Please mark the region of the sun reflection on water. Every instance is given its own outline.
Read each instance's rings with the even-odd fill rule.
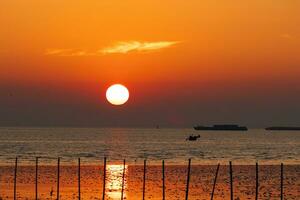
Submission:
[[[119,199],[121,198],[122,186],[123,174],[123,170],[124,166],[122,165],[107,165],[107,172],[106,177],[107,175],[106,184],[106,191],[107,196],[111,199]],[[127,165],[125,165],[125,169],[124,188],[124,200],[126,196],[126,190],[127,184],[126,179],[127,169]]]

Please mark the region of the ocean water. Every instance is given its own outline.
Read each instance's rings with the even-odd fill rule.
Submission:
[[[47,164],[56,164],[56,157],[61,157],[63,164],[71,164],[81,157],[83,163],[96,164],[102,161],[105,155],[111,163],[122,162],[121,159],[126,159],[127,163],[142,164],[144,159],[147,159],[150,164],[159,164],[163,158],[168,164],[185,164],[188,158],[192,158],[192,164],[209,164],[226,163],[230,160],[237,164],[253,164],[257,161],[263,164],[278,164],[282,162],[289,164],[300,164],[300,132],[296,131],[267,131],[260,129],[251,129],[246,132],[196,131],[192,129],[140,129],[118,128],[12,128],[0,128],[0,164],[4,164],[13,163],[16,156],[18,156],[20,161],[24,164],[34,163],[35,156],[42,157],[40,162]],[[197,141],[186,141],[186,137],[191,134],[200,134],[201,138]]]

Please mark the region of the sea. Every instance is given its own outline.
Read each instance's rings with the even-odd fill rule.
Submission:
[[[0,165],[13,164],[18,156],[18,162],[24,164],[34,164],[36,157],[40,157],[38,161],[46,165],[51,165],[56,163],[59,156],[62,163],[67,165],[75,163],[79,157],[84,164],[97,164],[103,162],[103,158],[106,157],[108,162],[115,163],[122,163],[125,158],[127,163],[136,164],[142,164],[146,158],[147,163],[155,165],[160,164],[162,160],[171,165],[182,165],[187,163],[190,157],[193,164],[206,165],[213,165],[218,163],[225,164],[231,161],[236,164],[247,165],[256,163],[277,165],[281,163],[297,165],[300,164],[300,131],[268,131],[261,129],[250,129],[246,131],[196,131],[191,128],[187,129],[171,129],[163,128],[157,129],[135,128],[56,128],[2,127],[0,130]],[[186,138],[191,135],[202,135],[197,141],[187,141]]]

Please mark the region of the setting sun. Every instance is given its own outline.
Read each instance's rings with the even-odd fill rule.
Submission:
[[[129,98],[129,93],[128,89],[124,86],[120,84],[114,84],[107,89],[106,93],[106,97],[108,101],[109,102],[114,105],[121,105],[127,102]]]

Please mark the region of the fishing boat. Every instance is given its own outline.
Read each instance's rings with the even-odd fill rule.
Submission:
[[[187,138],[186,139],[186,140],[191,141],[195,141],[202,136],[198,135],[194,136],[195,135],[191,135]]]

